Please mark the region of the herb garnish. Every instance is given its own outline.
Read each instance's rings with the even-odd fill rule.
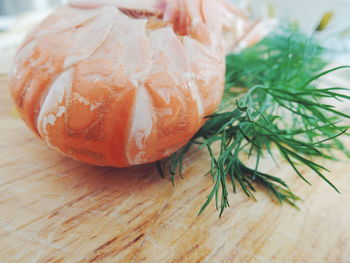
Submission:
[[[225,95],[220,109],[217,113],[207,117],[207,122],[187,145],[171,156],[165,165],[169,168],[174,184],[174,176],[179,172],[181,176],[183,162],[185,155],[194,144],[206,149],[211,158],[211,167],[210,172],[214,185],[199,213],[200,215],[213,199],[221,215],[225,208],[229,206],[228,197],[230,187],[236,193],[237,186],[241,188],[247,196],[254,198],[255,184],[259,184],[273,195],[280,202],[286,202],[296,207],[295,201],[299,199],[282,179],[259,171],[260,163],[265,155],[270,155],[275,161],[276,155],[274,149],[278,149],[278,157],[283,158],[303,181],[310,184],[300,171],[300,166],[306,166],[312,170],[338,192],[337,188],[325,175],[327,169],[314,161],[312,157],[334,159],[330,151],[334,149],[340,150],[350,156],[345,147],[338,137],[346,132],[349,127],[341,124],[341,117],[350,119],[350,115],[339,111],[333,106],[326,103],[324,99],[350,100],[349,96],[343,94],[344,89],[339,87],[317,88],[315,82],[322,77],[335,71],[349,67],[345,66],[323,71],[327,64],[323,57],[325,50],[318,45],[316,41],[307,37],[298,31],[286,31],[269,36],[256,45],[245,50],[238,54],[228,55],[226,61],[227,67]],[[247,163],[246,158],[255,162],[254,167],[250,167]],[[215,151],[217,144],[220,152]]]

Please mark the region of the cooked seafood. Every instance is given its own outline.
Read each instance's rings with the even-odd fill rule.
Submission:
[[[71,0],[67,5],[58,8],[28,35],[17,54],[11,78],[11,88],[13,97],[21,116],[29,127],[50,146],[71,157],[93,165],[123,167],[156,161],[168,156],[186,143],[204,123],[204,117],[214,112],[220,102],[223,93],[225,70],[225,55],[236,46],[255,40],[250,33],[256,24],[251,22],[231,5],[223,0],[141,0],[137,1],[103,0]]]

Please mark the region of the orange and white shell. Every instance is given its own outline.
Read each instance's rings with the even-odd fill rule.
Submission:
[[[168,156],[188,142],[204,123],[204,117],[214,112],[220,102],[223,93],[225,70],[225,54],[239,40],[245,35],[251,24],[230,5],[222,0],[142,0],[135,1],[100,0],[71,0],[67,6],[59,7],[28,35],[18,51],[11,77],[11,91],[18,110],[28,126],[50,146],[71,157],[93,165],[123,167],[156,161]]]

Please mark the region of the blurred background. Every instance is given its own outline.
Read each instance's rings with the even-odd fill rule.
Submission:
[[[322,42],[327,47],[334,49],[337,54],[337,60],[349,64],[350,58],[350,0],[244,0],[229,0],[240,7],[247,10],[256,17],[267,18],[277,18],[281,20],[288,20],[294,23],[298,23],[304,32],[311,35],[316,35]],[[8,72],[16,49],[28,31],[50,13],[51,10],[58,5],[63,4],[68,0],[0,0],[0,74],[4,74]],[[315,34],[315,30],[319,25],[322,20],[328,25],[322,31]]]
[[[17,48],[29,30],[32,28],[50,13],[55,6],[66,3],[66,0],[0,0],[0,74],[7,74],[11,68],[12,60]]]
[[[57,5],[61,3],[63,1],[59,0],[1,0],[0,3],[0,14],[4,16],[5,15],[13,15],[28,11],[29,10],[41,10],[49,7],[50,6]]]
[[[48,10],[52,7],[66,2],[62,0],[0,0],[0,30],[3,31],[10,27],[16,22],[16,18],[22,14],[32,12],[42,12]]]

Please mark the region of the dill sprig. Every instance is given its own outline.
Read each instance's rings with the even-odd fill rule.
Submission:
[[[170,157],[168,165],[174,184],[174,176],[182,171],[183,162],[186,154],[194,144],[199,144],[201,148],[205,148],[210,156],[211,162],[211,168],[209,172],[213,180],[213,188],[199,212],[200,215],[211,201],[215,201],[216,206],[221,215],[225,208],[229,206],[228,195],[231,188],[234,193],[239,186],[248,197],[255,198],[256,184],[260,185],[270,193],[280,202],[286,202],[294,206],[299,197],[295,195],[281,178],[261,172],[260,168],[265,156],[270,155],[274,160],[281,158],[285,160],[302,180],[310,184],[300,170],[300,166],[306,166],[338,192],[337,188],[326,176],[327,169],[314,161],[314,157],[334,159],[331,151],[335,149],[341,150],[350,156],[342,142],[337,138],[345,133],[349,127],[341,124],[341,119],[346,118],[350,119],[350,115],[339,111],[332,105],[325,102],[325,99],[350,100],[349,96],[345,95],[341,87],[319,88],[315,87],[318,79],[337,70],[349,68],[345,66],[322,71],[327,64],[323,57],[325,50],[314,40],[309,38],[297,31],[285,30],[269,36],[256,45],[245,50],[240,53],[227,56],[226,62],[227,66],[226,83],[224,98],[218,113],[208,116],[205,124],[188,144]],[[249,165],[253,161],[254,165]]]

